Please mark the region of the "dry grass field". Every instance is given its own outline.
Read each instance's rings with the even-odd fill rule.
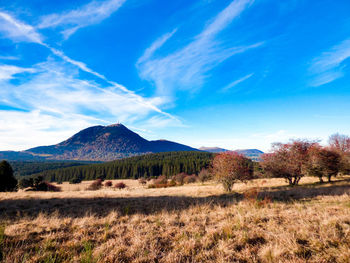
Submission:
[[[192,184],[170,188],[150,189],[140,185],[136,180],[123,180],[128,187],[120,190],[109,188],[93,191],[85,191],[90,182],[84,182],[77,185],[61,184],[62,192],[32,192],[0,193],[0,252],[3,262],[249,262],[350,262],[350,177],[339,177],[332,183],[318,184],[316,178],[302,178],[301,186],[290,188],[282,179],[264,179],[254,180],[246,184],[236,184],[231,194],[225,194],[221,186],[213,182]]]

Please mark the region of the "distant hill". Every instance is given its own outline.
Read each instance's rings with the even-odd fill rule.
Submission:
[[[55,145],[35,147],[22,152],[0,152],[0,158],[4,159],[19,160],[36,160],[40,159],[55,160],[70,160],[93,161],[108,161],[148,153],[153,153],[175,151],[198,151],[198,150],[182,144],[164,140],[148,141],[121,124],[116,124],[107,126],[96,126],[90,127],[81,131],[64,141]]]
[[[205,146],[201,147],[200,146],[199,150],[213,153],[218,153],[230,151],[230,150],[225,149],[217,147],[203,147]]]
[[[240,150],[236,150],[234,151],[240,154],[242,154],[251,159],[255,161],[260,161],[260,159],[261,161],[260,156],[265,153],[264,152],[260,150],[256,149],[238,149]]]
[[[14,161],[18,160],[25,161],[44,161],[45,159],[44,157],[36,156],[35,156],[32,154],[25,152],[7,151],[0,151],[0,160],[4,160],[3,159],[10,161]]]
[[[252,160],[259,161],[260,159],[260,157],[264,152],[260,150],[256,149],[246,149],[232,150],[228,150],[223,148],[215,147],[202,147],[198,149],[200,150],[213,153],[219,153],[223,152],[232,151],[242,154],[249,158],[254,159]]]

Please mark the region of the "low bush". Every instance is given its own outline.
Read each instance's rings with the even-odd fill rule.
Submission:
[[[174,180],[170,180],[170,182],[168,182],[169,187],[172,187],[177,185],[175,181]]]
[[[105,187],[112,187],[113,183],[112,185],[112,181],[106,181],[104,184]]]
[[[211,179],[211,175],[209,171],[207,170],[209,169],[202,169],[198,175],[198,177],[199,181],[203,183],[210,180]]]
[[[69,180],[70,185],[71,184],[78,184],[82,182],[83,181],[79,178],[75,177]]]
[[[88,187],[87,190],[97,190],[101,189],[102,185],[102,181],[101,179],[97,179],[91,183]]]
[[[46,183],[46,189],[47,189],[46,191],[56,192],[60,192],[61,191],[61,187],[55,185],[48,182],[44,182],[45,185]]]
[[[26,191],[46,191],[57,192],[61,191],[61,188],[57,186],[46,181],[43,181],[43,177],[39,176],[35,178],[30,178],[28,179],[24,178],[19,181],[18,186],[21,189],[26,189]]]
[[[114,187],[117,189],[123,189],[127,187],[125,183],[123,182],[118,182],[120,183],[116,183]]]
[[[149,184],[148,187],[149,188],[160,188],[173,187],[177,185],[176,180],[175,182],[174,178],[169,181],[165,176],[161,176],[156,179],[153,180],[153,183]]]
[[[156,179],[153,180],[153,184],[167,184],[168,180],[167,180],[166,176],[162,175],[163,176],[160,176]]]
[[[188,175],[185,173],[181,173],[176,175],[173,177],[173,179],[177,184],[182,185],[183,185],[184,181],[184,178]]]
[[[20,189],[24,189],[29,187],[33,187],[34,183],[33,178],[28,178],[30,179],[24,178],[23,178],[19,180],[18,183],[18,188]]]
[[[168,180],[165,175],[164,177],[163,175],[157,178],[152,180],[152,183],[148,185],[148,188],[164,188],[168,187]]]
[[[141,178],[138,180],[139,184],[144,185],[148,184],[147,183],[146,179],[142,178]]]
[[[194,183],[198,180],[198,177],[195,175],[190,175],[186,176],[183,180],[183,181],[185,184]]]

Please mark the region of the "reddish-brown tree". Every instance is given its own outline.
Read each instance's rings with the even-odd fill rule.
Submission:
[[[318,145],[314,145],[316,146],[311,147],[309,151],[309,155],[307,169],[310,175],[319,177],[320,183],[324,182],[322,177],[327,177],[329,182],[331,181],[331,177],[337,175],[339,171],[341,162],[341,155],[335,150],[331,148],[327,147],[322,147]]]
[[[308,162],[308,155],[309,149],[317,143],[313,141],[301,140],[296,140],[289,143],[284,144],[278,143],[273,144],[272,153],[262,155],[262,160],[261,164],[264,170],[270,177],[285,178],[289,185],[297,185],[302,177],[305,175]]]
[[[330,147],[333,149],[338,151],[344,153],[350,152],[350,137],[346,135],[342,135],[342,134],[337,133],[332,135],[331,135],[328,142]]]
[[[334,134],[329,137],[329,146],[332,150],[337,151],[341,158],[339,172],[345,174],[346,174],[350,173],[350,137],[346,135],[338,134]]]
[[[236,181],[245,181],[253,178],[253,164],[251,160],[242,155],[238,154],[234,152],[226,152],[217,155],[214,159],[212,164],[213,172],[219,182],[221,182],[223,186],[226,191],[231,191],[232,187]]]

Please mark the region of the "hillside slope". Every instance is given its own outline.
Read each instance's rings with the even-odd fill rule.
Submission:
[[[35,147],[27,150],[24,152],[37,156],[44,156],[49,159],[62,160],[75,160],[98,161],[109,161],[121,158],[148,153],[152,153],[174,151],[194,151],[198,150],[188,146],[173,142],[164,140],[150,141],[143,138],[136,133],[130,130],[122,124],[114,124],[116,125],[104,126],[96,126],[85,129],[72,136],[72,137],[56,145]]]

